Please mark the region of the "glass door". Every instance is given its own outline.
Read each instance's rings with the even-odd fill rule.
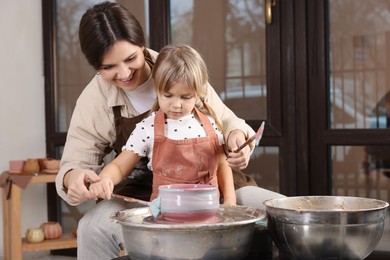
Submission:
[[[390,1],[338,0],[329,0],[325,1],[309,1],[307,5],[309,41],[308,51],[310,59],[308,68],[310,122],[309,126],[311,155],[310,160],[311,165],[310,194],[319,194],[364,197],[390,201],[390,191],[389,164],[390,160],[389,95],[390,44],[389,39]],[[387,213],[384,234],[374,252],[368,259],[387,259],[390,252],[390,219]]]
[[[329,16],[328,54],[329,60],[329,73],[328,77],[329,95],[329,129],[341,130],[346,129],[356,130],[363,129],[370,129],[360,143],[330,144],[330,150],[331,156],[332,194],[338,195],[367,197],[390,201],[390,145],[389,141],[390,109],[390,1],[330,0],[328,4]],[[386,222],[386,229],[376,251],[383,251],[390,252],[390,218],[389,213]],[[370,140],[370,136],[377,133],[384,133],[374,143]]]

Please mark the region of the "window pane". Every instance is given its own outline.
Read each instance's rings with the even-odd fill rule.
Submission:
[[[353,128],[387,128],[389,124],[388,116],[390,112],[389,108],[390,94],[390,80],[389,76],[390,64],[390,41],[390,34],[388,29],[390,25],[390,0],[365,1],[347,0],[329,0],[330,20],[329,38],[330,94],[330,128],[348,129]]]
[[[201,53],[207,64],[210,74],[210,82],[221,98],[236,114],[244,119],[258,120],[266,118],[266,92],[265,33],[263,1],[251,0],[244,1],[238,0],[215,0],[211,1],[171,0],[171,43],[184,43],[191,44]]]
[[[277,192],[280,192],[279,187],[279,147],[256,147],[251,157],[248,167],[243,171],[254,179],[260,187]]]
[[[76,100],[82,90],[88,83],[91,79],[94,73],[93,69],[89,66],[80,49],[78,38],[78,26],[82,15],[88,7],[100,1],[57,0],[56,27],[57,39],[56,44],[56,61],[57,69],[55,73],[55,80],[57,85],[56,92],[57,97],[56,102],[56,131],[61,132],[66,132],[68,128],[70,120]]]
[[[363,197],[378,199],[386,201],[390,201],[390,146],[333,146],[331,149],[332,165],[332,195]],[[378,251],[389,251],[390,237],[390,229],[385,227],[383,235],[376,249]],[[388,209],[385,226],[389,227],[390,223],[390,209]]]

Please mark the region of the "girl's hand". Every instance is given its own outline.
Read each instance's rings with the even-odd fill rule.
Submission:
[[[232,200],[227,199],[225,201],[224,199],[223,205],[226,206],[236,206],[236,199],[230,199]]]
[[[240,169],[245,169],[248,165],[251,153],[251,150],[249,145],[245,147],[240,151],[238,152],[234,152],[238,147],[246,141],[246,139],[244,133],[240,130],[233,130],[229,135],[227,141],[229,152],[227,155],[227,161],[229,166],[233,168]]]
[[[97,197],[104,199],[110,199],[113,191],[114,186],[113,182],[110,178],[106,177],[102,177],[100,181],[95,183],[93,183],[90,185],[89,190]]]

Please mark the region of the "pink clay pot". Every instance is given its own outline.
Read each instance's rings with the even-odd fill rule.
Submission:
[[[176,222],[199,222],[206,221],[215,216],[219,209],[219,204],[218,187],[205,184],[173,184],[171,185],[164,185],[159,187],[159,193],[161,209],[161,214],[163,219]]]

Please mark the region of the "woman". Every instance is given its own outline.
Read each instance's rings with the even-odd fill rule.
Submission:
[[[96,196],[88,190],[89,183],[100,181],[98,174],[105,163],[103,159],[113,150],[119,153],[136,124],[144,118],[155,101],[156,95],[151,77],[151,72],[157,53],[146,48],[143,31],[138,21],[123,7],[116,3],[104,2],[87,10],[80,21],[79,34],[81,48],[89,63],[96,69],[97,73],[78,98],[71,120],[61,162],[61,167],[56,179],[57,192],[69,205],[77,205],[88,200],[97,200]],[[109,221],[109,215],[118,210],[136,206],[114,199],[99,203],[85,214],[78,224],[78,259],[111,259],[118,255],[123,243],[122,233],[119,225]],[[233,151],[255,132],[244,121],[238,118],[224,105],[210,85],[208,85],[205,99],[213,108],[217,116],[221,119],[224,129],[223,133],[229,150]],[[143,158],[125,180],[115,187],[115,192],[149,201],[152,183],[152,174],[147,168],[147,159]],[[254,205],[261,207],[263,200],[280,195],[255,187],[244,187],[236,190],[237,204]],[[251,150],[248,146],[238,153],[228,152],[228,164],[233,168],[242,169],[247,166]],[[233,178],[241,180],[242,187],[247,179],[244,175],[235,173]],[[250,185],[256,185],[253,181]]]

